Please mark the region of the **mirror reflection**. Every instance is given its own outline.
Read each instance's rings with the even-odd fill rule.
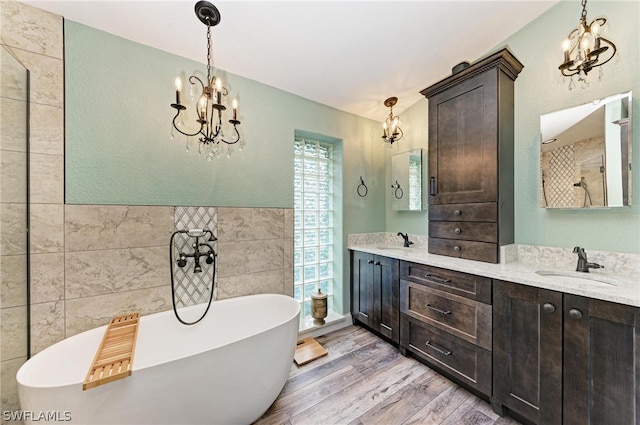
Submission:
[[[422,208],[422,149],[415,149],[414,150],[395,155],[392,158],[391,188],[392,206],[392,210],[420,211]]]
[[[586,208],[631,206],[631,159],[632,155],[631,118],[632,92],[631,91],[592,101],[586,104],[542,115],[540,119],[541,133],[541,207],[546,208]]]

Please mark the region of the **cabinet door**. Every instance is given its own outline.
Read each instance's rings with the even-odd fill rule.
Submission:
[[[496,202],[498,186],[498,124],[497,69],[492,69],[458,84],[449,89],[429,98],[429,193],[429,204],[439,204],[481,202]]]
[[[352,271],[352,312],[354,319],[370,327],[374,327],[374,273],[373,275],[374,266],[373,255],[359,252],[353,252]]]
[[[563,417],[565,425],[610,424],[640,424],[640,322],[640,309],[628,306],[566,294],[564,298],[564,347],[563,392],[564,406]]]
[[[492,404],[498,412],[504,405],[534,423],[545,425],[560,424],[562,419],[562,293],[495,280],[494,284],[493,307],[493,391]]]
[[[378,256],[374,256],[374,281],[376,282],[374,296],[374,316],[378,323],[373,327],[382,334],[398,344],[399,340],[399,260]]]

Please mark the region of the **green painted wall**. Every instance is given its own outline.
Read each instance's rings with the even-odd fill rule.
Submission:
[[[428,235],[428,199],[427,195],[428,167],[428,103],[425,99],[414,104],[400,114],[403,138],[393,150],[386,149],[385,174],[385,202],[386,208],[385,212],[387,231],[395,233],[399,232],[423,235]],[[393,183],[391,170],[392,156],[419,148],[423,150],[423,211],[392,211],[392,193],[391,184]],[[415,88],[417,92],[425,87]],[[379,124],[381,134],[381,124]]]
[[[293,208],[293,142],[296,129],[342,140],[342,197],[338,201],[341,205],[343,247],[349,233],[381,232],[385,230],[384,177],[385,152],[378,140],[379,123],[338,110],[245,78],[218,70],[231,94],[239,97],[241,130],[247,145],[243,150],[210,162],[197,155],[197,148],[185,153],[185,138],[169,139],[174,110],[168,105],[175,100],[173,81],[179,73],[183,79],[197,72],[202,78],[206,65],[135,43],[68,20],[65,24],[65,119],[66,123],[65,158],[65,203],[70,204],[178,205],[197,205]],[[349,311],[349,255],[344,251],[343,284],[337,283],[338,290],[342,290],[344,303],[336,306],[344,313]],[[362,175],[370,189],[366,198],[359,197],[356,191]],[[189,91],[184,88],[183,99]]]
[[[540,207],[539,162],[539,146],[540,140],[539,115],[560,109],[581,104],[616,93],[633,90],[633,162],[637,169],[640,159],[640,42],[636,31],[640,25],[640,1],[625,1],[593,0],[588,3],[588,19],[606,16],[610,27],[608,36],[619,48],[620,60],[619,65],[605,64],[602,81],[597,81],[598,71],[593,71],[590,76],[593,81],[587,89],[577,88],[571,91],[567,90],[568,81],[563,82],[558,67],[562,59],[561,43],[573,27],[577,25],[581,9],[578,1],[562,1],[491,51],[508,47],[525,66],[515,83],[515,243],[572,248],[575,244],[594,250],[634,253],[640,253],[640,171],[633,175],[633,206],[624,208],[576,210],[548,210]],[[426,146],[428,103],[425,98],[400,114],[403,124],[409,131],[408,144],[399,151]],[[427,234],[428,213],[405,213],[391,211],[391,199],[386,196],[386,231],[407,231],[419,234]],[[386,187],[390,186],[390,156],[386,168]]]
[[[556,210],[540,208],[539,167],[540,115],[560,109],[581,104],[616,93],[633,90],[633,164],[637,168],[640,163],[640,41],[637,32],[640,22],[640,1],[595,1],[588,2],[588,19],[600,16],[607,17],[610,28],[607,38],[611,39],[619,49],[620,61],[617,66],[613,62],[603,65],[603,81],[597,81],[598,70],[589,73],[592,80],[589,88],[569,91],[557,68],[562,60],[561,44],[571,28],[576,26],[581,11],[579,2],[562,2],[504,42],[526,67],[515,82],[515,197],[516,243],[564,247],[582,246],[587,249],[631,253],[640,253],[640,172],[633,174],[633,206],[624,208],[576,210]]]
[[[257,207],[293,207],[293,141],[296,128],[344,140],[344,158],[345,204],[359,219],[352,222],[355,231],[384,231],[384,199],[374,193],[363,202],[347,187],[362,174],[369,175],[375,180],[382,180],[384,157],[371,142],[378,123],[352,114],[346,113],[263,84],[216,69],[232,95],[238,95],[240,106],[241,132],[247,144],[244,150],[210,162],[198,156],[195,148],[186,154],[184,136],[170,140],[170,124],[175,111],[168,105],[175,100],[173,81],[177,74],[184,78],[194,73],[201,76],[206,72],[206,65],[155,49],[67,20],[65,24],[66,140],[66,202],[84,204],[203,205]]]
[[[73,22],[65,21],[66,122],[66,203],[251,206],[292,207],[292,152],[293,134],[296,129],[330,136],[343,140],[343,234],[382,231],[427,234],[427,212],[392,212],[389,195],[391,155],[414,148],[423,148],[427,157],[427,101],[422,99],[401,114],[405,139],[397,151],[387,151],[379,140],[380,123],[345,113],[239,76],[221,73],[232,94],[237,94],[240,100],[243,137],[248,141],[245,150],[209,163],[194,153],[184,153],[184,142],[169,139],[174,76],[180,73],[185,76],[205,69],[204,65],[131,42]],[[640,2],[593,0],[588,5],[590,19],[605,14],[611,26],[609,36],[619,48],[621,63],[605,65],[603,81],[593,81],[589,88],[568,91],[557,70],[561,55],[560,44],[579,17],[580,4],[563,1],[491,51],[508,46],[525,66],[516,83],[515,142],[516,243],[564,247],[579,245],[594,250],[640,253],[640,172],[633,175],[634,207],[599,210],[546,210],[539,207],[539,115],[629,89],[634,90],[633,114],[634,164],[640,164],[640,50],[636,30],[640,21]],[[368,197],[360,198],[355,192],[361,175],[369,187]],[[344,267],[345,283],[349,271]]]

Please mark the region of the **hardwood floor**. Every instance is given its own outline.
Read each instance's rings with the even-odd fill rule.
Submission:
[[[351,326],[315,339],[329,351],[328,355],[300,367],[293,364],[286,384],[278,398],[270,408],[254,425],[280,424],[285,425],[311,424],[318,425],[332,425],[337,424],[360,425],[378,424],[383,425],[419,424],[466,425],[517,425],[517,421],[507,417],[501,418],[492,411],[490,405],[412,358],[403,357],[397,349],[361,327]]]

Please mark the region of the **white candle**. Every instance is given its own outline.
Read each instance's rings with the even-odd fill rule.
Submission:
[[[569,57],[570,41],[569,39],[565,39],[562,44],[562,48],[564,53],[564,61],[565,63],[569,61]]]
[[[199,104],[200,102],[200,111],[201,119],[204,120],[205,120],[206,116],[206,97],[203,95],[200,99]]]
[[[179,106],[180,102],[180,94],[182,87],[182,82],[179,76],[175,78],[176,97],[176,102]]]

